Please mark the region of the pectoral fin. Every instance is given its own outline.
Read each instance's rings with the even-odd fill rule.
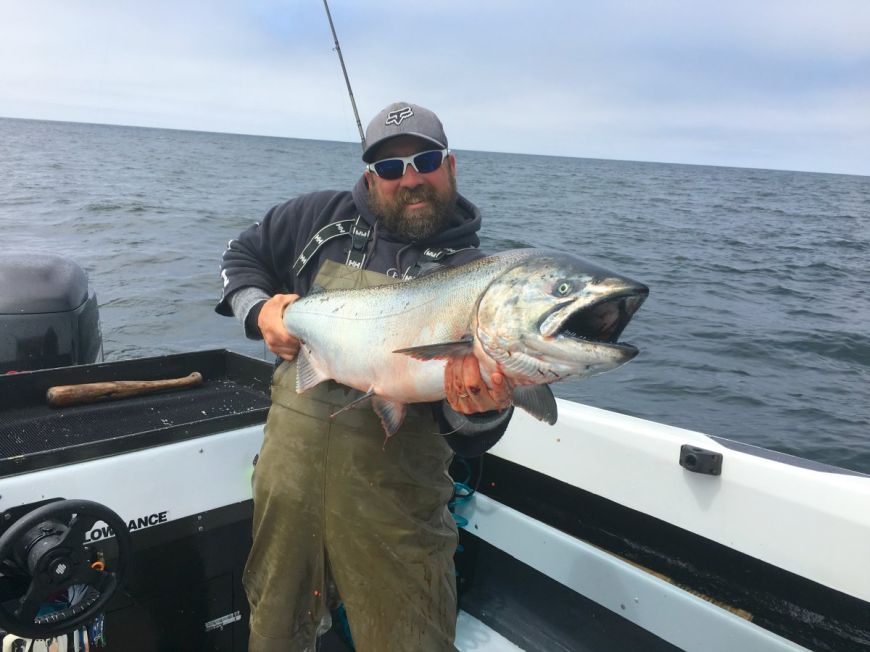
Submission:
[[[297,378],[296,389],[297,393],[302,393],[307,390],[326,380],[329,380],[329,376],[321,372],[311,357],[310,351],[304,344],[300,349],[297,359]]]
[[[403,403],[392,401],[376,396],[372,397],[372,406],[375,412],[380,418],[387,437],[391,437],[399,428],[403,423],[406,413],[406,405]]]
[[[515,387],[513,391],[513,401],[514,405],[523,409],[538,419],[551,425],[555,424],[557,420],[557,407],[554,396],[548,384],[541,385],[523,385]]]
[[[473,348],[473,339],[469,337],[457,341],[412,347],[395,350],[394,353],[401,353],[419,360],[446,359],[454,357],[462,357],[472,352]]]

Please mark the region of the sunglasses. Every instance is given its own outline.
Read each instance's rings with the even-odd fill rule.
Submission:
[[[368,164],[365,169],[386,180],[397,180],[404,175],[409,164],[420,174],[431,173],[440,167],[445,157],[450,153],[447,148],[440,150],[429,150],[411,156],[387,158]]]

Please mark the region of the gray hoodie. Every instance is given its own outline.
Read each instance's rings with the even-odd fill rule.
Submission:
[[[345,263],[352,238],[345,235],[324,241],[300,270],[293,267],[303,250],[322,229],[331,223],[359,219],[372,231],[363,268],[394,277],[402,277],[419,263],[423,266],[456,266],[484,256],[478,248],[481,217],[477,207],[460,195],[457,200],[455,213],[446,229],[423,241],[409,242],[383,229],[368,208],[368,189],[364,176],[351,191],[324,191],[303,195],[273,207],[259,223],[254,224],[229,243],[221,263],[222,293],[215,310],[222,315],[235,315],[244,325],[247,336],[252,339],[262,339],[256,323],[260,308],[267,298],[279,293],[294,293],[303,296],[310,292],[317,273],[325,259]],[[479,455],[495,443],[504,431],[512,410],[467,418],[452,411],[446,402],[434,407],[434,415],[444,432],[458,432],[447,439],[458,453],[467,456]],[[423,252],[433,248],[448,249],[453,252],[435,263],[426,259]]]

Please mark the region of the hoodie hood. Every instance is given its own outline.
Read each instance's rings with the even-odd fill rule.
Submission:
[[[458,193],[455,212],[447,228],[426,239],[413,243],[417,245],[428,246],[448,247],[456,249],[470,247],[478,247],[480,243],[478,234],[481,224],[481,217],[479,209],[462,195]],[[397,236],[382,229],[377,228],[377,217],[370,212],[368,205],[369,189],[364,175],[362,175],[355,185],[352,191],[353,200],[363,220],[373,227],[376,237],[401,242],[406,242]]]

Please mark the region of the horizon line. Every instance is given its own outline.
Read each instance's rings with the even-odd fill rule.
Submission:
[[[635,163],[655,165],[666,165],[720,168],[724,169],[749,170],[842,176],[870,177],[870,174],[777,168],[753,167],[706,163],[691,163],[675,161],[663,161],[639,159],[628,159],[589,157],[561,154],[546,154],[493,150],[459,149],[455,151],[489,154],[501,154],[513,156],[527,156],[571,159],[620,163]],[[201,134],[227,135],[260,138],[270,138],[344,144],[359,146],[357,141],[306,138],[300,137],[226,131],[216,131],[186,128],[128,124],[108,122],[85,122],[74,120],[66,120],[0,115],[0,119],[65,124],[73,124],[104,127],[112,127],[174,131]]]

